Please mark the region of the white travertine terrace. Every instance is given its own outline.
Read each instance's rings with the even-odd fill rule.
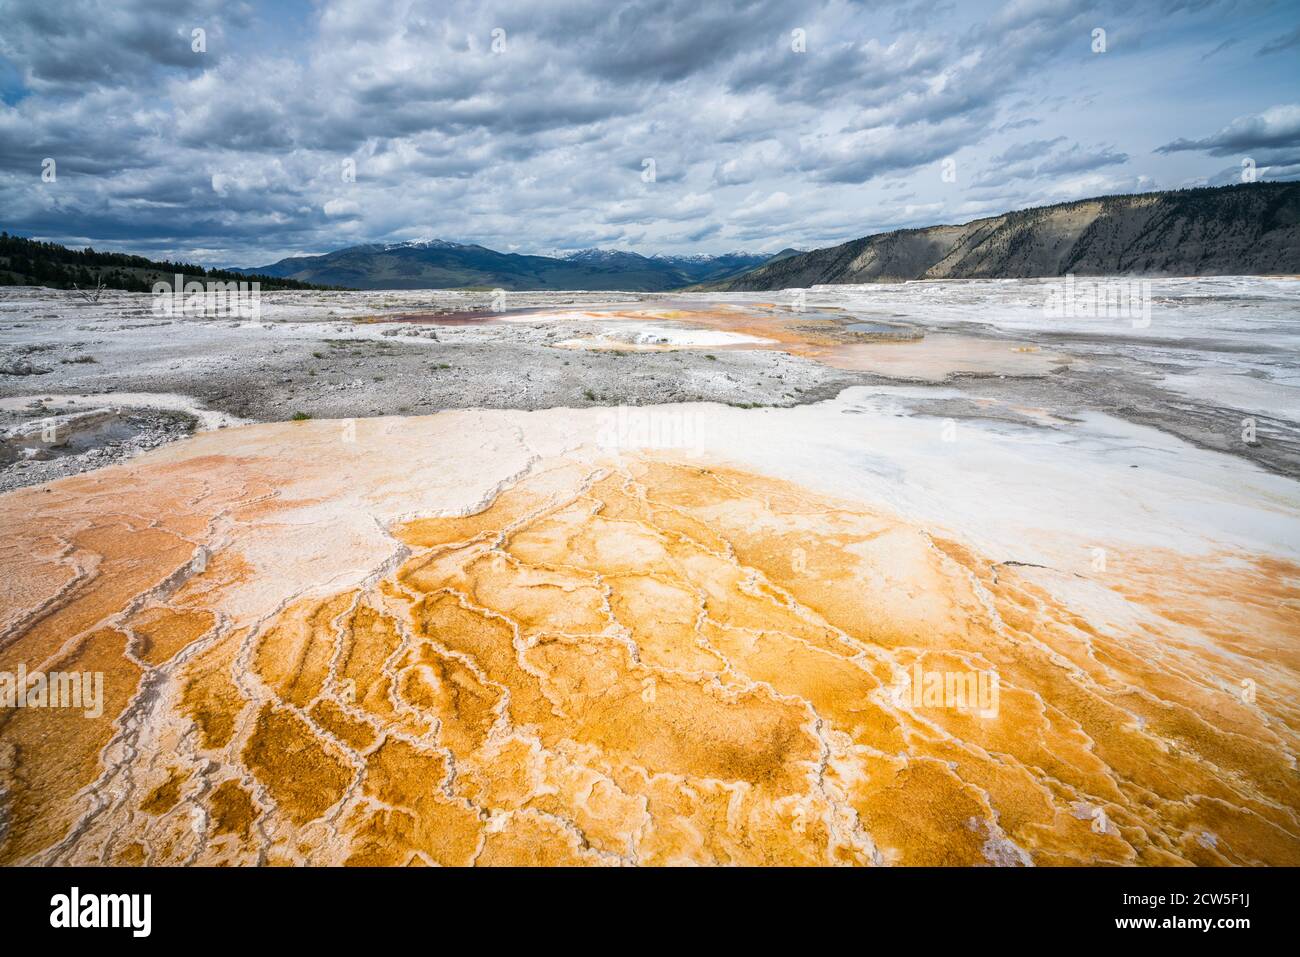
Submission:
[[[3,525],[0,669],[104,671],[104,716],[41,708],[0,711],[0,859],[7,863],[1143,863],[1298,863],[1297,519],[1295,482],[1099,414],[1054,430],[966,420],[945,434],[940,420],[890,413],[903,388],[850,389],[836,400],[784,410],[685,405],[647,409],[681,445],[640,449],[610,409],[442,413],[437,416],[271,424],[206,432],[128,463],[0,496]],[[998,674],[997,715],[916,701],[899,682],[921,671]]]

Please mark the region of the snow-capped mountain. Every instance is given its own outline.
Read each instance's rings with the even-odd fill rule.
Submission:
[[[462,244],[432,237],[383,244],[384,249],[441,249],[470,248]]]
[[[626,250],[592,248],[552,256],[538,256],[499,252],[482,246],[429,237],[396,242],[359,245],[318,256],[293,257],[246,271],[322,284],[359,288],[423,288],[498,287],[508,289],[543,289],[665,291],[731,278],[767,262],[772,257],[746,253],[680,256],[646,256]]]
[[[626,250],[589,248],[563,254],[563,259],[609,268],[654,269],[666,269],[683,277],[682,285],[717,280],[734,276],[767,262],[772,257],[741,251],[718,254],[675,255],[658,253],[648,256]]]

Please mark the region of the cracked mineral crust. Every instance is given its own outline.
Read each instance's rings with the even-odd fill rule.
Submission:
[[[102,672],[102,715],[46,707],[0,711],[0,860],[7,864],[1158,864],[1300,864],[1300,786],[1296,780],[1297,566],[1284,556],[1143,546],[1111,551],[1124,574],[1092,575],[1050,560],[1017,562],[866,495],[833,494],[720,453],[599,449],[583,443],[603,413],[557,411],[284,423],[208,432],[127,463],[4,495],[2,670]],[[996,713],[931,705],[907,681],[925,673],[997,675]],[[724,410],[738,449],[748,428],[800,430],[764,411]]]

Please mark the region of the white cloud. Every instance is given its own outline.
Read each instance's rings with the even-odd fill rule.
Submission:
[[[351,200],[332,199],[324,203],[323,210],[326,216],[333,218],[355,218],[361,215],[361,204]]]
[[[795,7],[782,0],[628,0],[614,9],[593,0],[545,0],[498,11],[473,0],[321,0],[307,9],[183,0],[173,16],[157,17],[155,0],[70,0],[51,18],[48,0],[0,0],[0,57],[12,64],[13,89],[0,73],[0,207],[12,232],[180,257],[199,251],[216,263],[259,264],[287,254],[425,234],[530,252],[587,245],[635,245],[644,253],[823,245],[889,227],[962,220],[969,212],[1125,188],[1152,188],[1216,176],[1241,149],[1279,177],[1300,163],[1300,107],[1253,105],[1286,69],[1286,55],[1253,57],[1275,30],[1246,11],[1233,20],[1238,42],[1202,61],[1223,28],[1210,10],[1146,11],[1130,3],[1102,0],[1085,12],[1065,0],[983,0],[935,11],[930,0],[883,0],[869,17],[847,0],[818,0]],[[1184,81],[1219,65],[1242,76],[1191,109]],[[1161,54],[1140,54],[1136,40],[1098,58],[1089,52],[1090,29],[1102,17],[1113,37],[1140,37]],[[208,23],[208,53],[195,55],[177,24]],[[48,155],[60,163],[57,190],[40,184],[40,161]],[[790,50],[792,19],[808,31],[806,53]],[[491,29],[507,28],[507,51],[492,53]],[[656,182],[641,180],[644,157],[656,159]],[[957,181],[942,180],[939,163],[952,157]],[[1037,147],[1013,156],[1030,126]],[[355,181],[341,175],[345,159],[355,162]]]

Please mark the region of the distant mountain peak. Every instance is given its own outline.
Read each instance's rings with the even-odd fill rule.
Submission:
[[[723,261],[742,260],[765,261],[768,257],[764,254],[760,254],[742,250],[735,250],[718,254],[669,254],[657,253],[649,258],[675,263],[698,263],[705,264]]]
[[[441,248],[466,248],[464,244],[457,243],[434,237],[423,237],[415,239],[383,244],[385,249],[416,248],[422,249]]]
[[[596,248],[594,247],[565,253],[561,258],[572,261],[591,262],[614,262],[631,258],[639,260],[647,258],[637,253],[625,250]]]
[[[512,289],[569,289],[659,291],[681,288],[699,282],[726,279],[764,263],[769,257],[747,253],[682,256],[658,255],[651,257],[626,249],[587,248],[544,256],[500,252],[478,245],[453,242],[435,237],[420,237],[402,241],[355,246],[318,256],[288,258],[259,269],[266,274],[353,288],[421,288],[498,287]]]

